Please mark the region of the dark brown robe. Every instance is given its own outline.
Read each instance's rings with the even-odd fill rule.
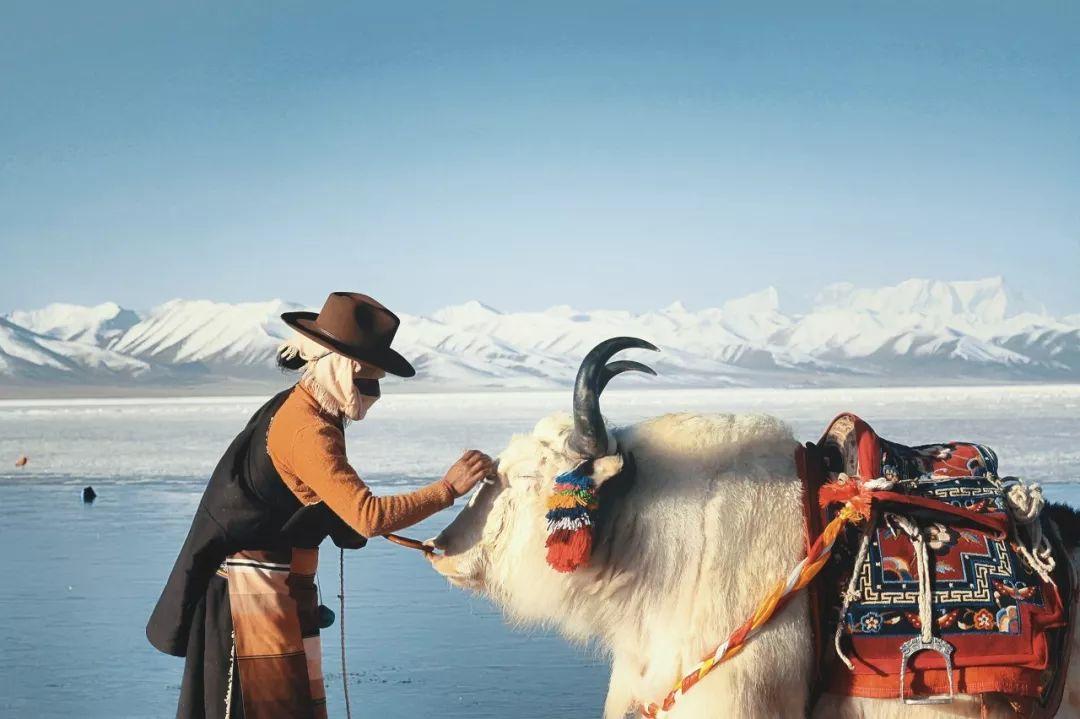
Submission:
[[[228,581],[220,571],[226,559],[245,551],[266,552],[278,557],[290,558],[294,547],[315,548],[331,531],[349,547],[362,546],[363,540],[322,504],[305,508],[281,480],[266,450],[267,429],[272,418],[292,388],[272,397],[252,417],[221,458],[208,483],[186,539],[147,626],[147,638],[157,650],[186,659],[177,715],[179,719],[225,719],[227,694],[231,696],[230,719],[244,716],[241,698],[244,692],[234,653],[233,609],[229,597]],[[303,602],[293,604],[304,633],[312,633],[309,593]],[[248,686],[249,706],[259,704]],[[312,707],[309,716],[317,716],[317,708]]]

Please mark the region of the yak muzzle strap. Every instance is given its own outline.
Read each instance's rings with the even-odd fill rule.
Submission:
[[[554,491],[547,503],[548,511],[546,515],[548,530],[548,536],[545,543],[547,550],[547,561],[557,572],[571,572],[589,561],[592,549],[594,525],[594,514],[598,507],[595,482],[586,470],[591,470],[592,462],[588,461],[570,471],[556,477]]]

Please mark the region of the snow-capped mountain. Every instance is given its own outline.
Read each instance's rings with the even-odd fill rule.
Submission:
[[[122,308],[111,301],[96,306],[88,307],[61,303],[51,304],[38,310],[13,312],[5,317],[10,322],[39,334],[59,339],[94,344],[101,347],[106,347],[138,322],[140,318],[136,312]]]
[[[206,301],[172,300],[149,311],[144,317],[108,345],[111,350],[157,364],[202,367],[227,374],[241,372],[246,375],[252,368],[257,372],[272,364],[275,348],[291,331],[279,320],[283,312],[305,309],[300,305],[275,299],[270,302],[230,304]]]
[[[144,361],[98,347],[92,343],[69,341],[45,336],[19,326],[4,318],[0,318],[0,386],[20,380],[32,382],[74,384],[82,383],[144,381],[154,374],[152,366]]]
[[[910,280],[884,288],[860,288],[847,283],[826,286],[806,313],[784,313],[774,287],[717,306],[693,311],[679,303],[641,314],[618,310],[579,310],[565,305],[532,312],[503,312],[477,301],[444,308],[426,316],[403,315],[395,346],[416,365],[419,375],[406,386],[418,388],[549,387],[568,385],[583,354],[599,340],[616,335],[638,335],[662,347],[663,353],[646,357],[661,378],[628,378],[622,381],[685,386],[949,383],[983,381],[1080,381],[1080,314],[1055,319],[1042,306],[1012,292],[1000,278],[957,282]],[[214,382],[219,390],[238,380],[282,383],[273,366],[274,349],[290,333],[278,315],[303,306],[281,300],[239,304],[173,300],[141,314],[107,303],[94,307],[55,305],[32,311],[13,311],[0,320],[0,389],[53,383],[166,387]]]

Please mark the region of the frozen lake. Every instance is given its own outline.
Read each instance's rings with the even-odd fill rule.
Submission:
[[[181,543],[207,477],[223,450],[263,398],[172,400],[0,401],[0,616],[0,717],[164,717],[173,715],[183,661],[156,653],[145,640],[143,626]],[[487,602],[448,587],[419,556],[375,539],[367,549],[346,555],[348,669],[354,716],[411,719],[422,717],[531,718],[599,716],[606,684],[605,658],[546,633],[511,630]],[[602,404],[610,420],[620,425],[669,410],[767,412],[789,421],[800,439],[814,440],[840,410],[855,411],[886,437],[909,444],[962,438],[987,444],[999,452],[1001,471],[1044,483],[1050,498],[1080,504],[1080,386],[1027,386],[1023,387],[755,390],[608,391]],[[528,431],[540,416],[569,407],[570,392],[386,396],[365,420],[349,428],[349,457],[377,492],[389,493],[431,481],[469,446],[496,454],[512,433]],[[344,715],[337,624],[324,634],[324,656],[331,717]],[[336,609],[337,551],[328,543],[319,574],[325,603]],[[405,533],[429,538],[452,517],[452,509]],[[100,497],[92,507],[81,504],[79,489],[93,483]],[[14,460],[25,453],[28,465],[16,470]]]

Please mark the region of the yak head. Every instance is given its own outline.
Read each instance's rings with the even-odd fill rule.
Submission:
[[[638,338],[618,337],[600,343],[588,353],[579,367],[574,388],[572,414],[559,413],[540,420],[530,434],[514,436],[499,456],[497,478],[490,484],[481,484],[459,514],[430,544],[440,551],[430,557],[434,568],[457,586],[482,592],[502,604],[512,616],[522,619],[546,619],[553,603],[565,600],[567,584],[598,570],[589,563],[595,529],[607,497],[631,479],[632,461],[621,453],[617,437],[605,426],[598,400],[607,383],[620,372],[635,371],[656,374],[648,367],[635,361],[609,361],[615,353],[628,348],[658,349],[651,344]]]

